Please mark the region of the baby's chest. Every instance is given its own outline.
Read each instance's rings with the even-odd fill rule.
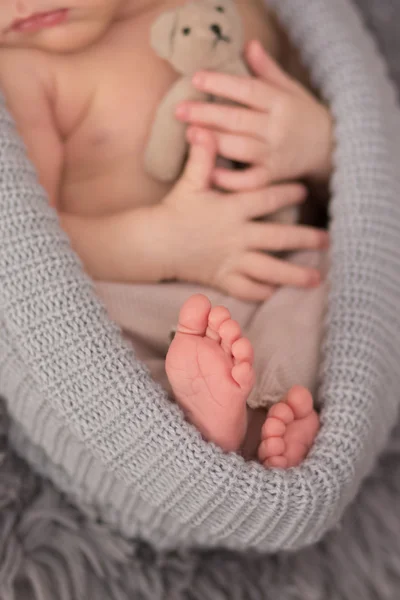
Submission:
[[[131,68],[123,68],[119,66],[115,69],[106,70],[94,87],[82,101],[81,118],[70,128],[65,137],[65,145],[67,153],[72,155],[78,160],[88,160],[90,155],[92,161],[107,160],[121,156],[127,153],[136,153],[144,148],[157,106],[170,84],[169,77],[159,77],[154,80],[154,72],[143,68],[136,69],[133,64]]]
[[[177,77],[167,63],[156,56],[150,46],[147,27],[125,36],[123,31],[95,51],[86,54],[65,69],[63,79],[60,83],[60,99],[58,115],[65,143],[67,158],[83,163],[115,159],[129,153],[136,153],[144,149],[156,109],[163,96]]]

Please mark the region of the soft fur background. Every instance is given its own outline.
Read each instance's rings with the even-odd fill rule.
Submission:
[[[317,546],[296,554],[275,556],[238,555],[224,552],[200,553],[158,553],[138,541],[133,548],[98,524],[94,524],[81,515],[48,483],[36,477],[10,449],[7,438],[8,423],[4,406],[0,401],[0,600],[154,600],[161,599],[260,600],[396,600],[400,595],[400,422],[395,430],[387,449],[371,477],[365,483],[356,502],[347,512],[341,526]],[[356,0],[370,27],[374,31],[387,58],[393,76],[400,86],[400,2],[396,0]]]

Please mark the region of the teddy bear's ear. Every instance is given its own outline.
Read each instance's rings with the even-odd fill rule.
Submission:
[[[151,28],[151,46],[160,57],[167,60],[171,57],[174,33],[175,28],[178,15],[178,10],[172,10],[163,13],[160,15]]]

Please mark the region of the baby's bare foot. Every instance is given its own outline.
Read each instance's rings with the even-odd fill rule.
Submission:
[[[235,451],[239,449],[243,441],[247,428],[246,401],[254,383],[253,358],[253,350],[249,341],[242,337],[239,324],[232,319],[228,310],[220,306],[212,308],[208,299],[202,295],[194,295],[181,308],[177,331],[169,349],[166,359],[166,371],[177,402],[181,406],[190,422],[196,426],[207,440],[215,443],[227,451]]]
[[[313,407],[313,398],[307,389],[298,386],[291,389],[286,398],[272,407],[269,411],[262,430],[262,440],[259,447],[258,454],[260,461],[267,467],[289,468],[299,465],[309,452],[319,429],[319,418]]]

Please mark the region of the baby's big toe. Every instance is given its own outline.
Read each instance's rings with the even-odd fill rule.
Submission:
[[[178,323],[177,332],[195,335],[204,335],[206,331],[211,308],[211,304],[208,298],[201,294],[197,294],[190,297],[183,305],[180,311]]]
[[[306,388],[299,386],[294,386],[289,392],[287,398],[287,402],[288,406],[292,409],[295,419],[303,419],[309,416],[313,411],[313,399],[311,393]]]

